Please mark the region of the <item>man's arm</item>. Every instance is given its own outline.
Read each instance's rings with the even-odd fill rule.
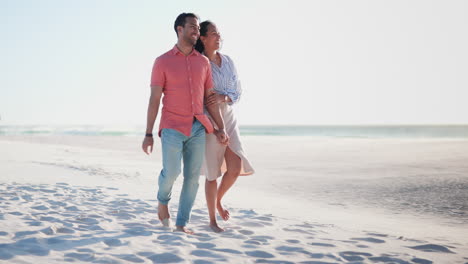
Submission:
[[[218,103],[211,103],[213,104],[206,105],[207,110],[216,124],[218,128],[218,129],[215,133],[220,143],[225,144],[227,145],[229,141],[229,138],[225,131],[224,121],[221,114]],[[204,98],[205,102],[209,99],[211,95],[215,93],[212,89],[207,89],[206,91],[205,89],[205,94]]]
[[[156,118],[158,114],[160,102],[162,96],[162,92],[163,88],[159,86],[151,86],[151,96],[150,96],[148,108],[147,113],[147,119],[146,134],[152,134],[153,129]],[[153,137],[147,136],[146,135],[142,144],[143,151],[149,155],[152,152],[153,148],[153,144],[154,142]]]

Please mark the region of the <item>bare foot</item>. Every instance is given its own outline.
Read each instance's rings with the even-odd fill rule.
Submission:
[[[217,202],[217,208],[218,212],[223,220],[226,221],[230,218],[230,215],[229,211],[223,208],[220,202]]]
[[[210,225],[209,225],[212,230],[216,233],[224,232],[225,231],[222,227],[221,229],[216,222],[211,222]]]
[[[168,227],[169,225],[169,221],[170,215],[168,210],[168,206],[160,203],[158,205],[158,217],[161,222],[162,222],[163,226]]]
[[[194,234],[194,232],[188,229],[184,226],[176,226],[176,231],[183,232],[187,234],[192,235]]]

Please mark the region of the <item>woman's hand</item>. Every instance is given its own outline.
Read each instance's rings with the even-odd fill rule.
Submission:
[[[219,130],[215,130],[214,133],[215,134],[217,138],[219,143],[223,145],[228,145],[229,143],[229,137],[225,131],[224,129],[217,129]]]
[[[213,94],[209,95],[205,103],[206,106],[209,106],[214,104],[218,104],[224,102],[226,102],[226,98],[227,96],[216,93],[211,93]]]

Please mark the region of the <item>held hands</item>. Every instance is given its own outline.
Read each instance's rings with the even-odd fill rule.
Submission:
[[[214,133],[215,134],[217,138],[219,143],[223,145],[228,145],[229,143],[229,137],[225,131],[224,129],[217,129],[219,130],[215,130]]]
[[[148,155],[152,152],[153,148],[153,146],[154,142],[153,137],[145,137],[142,144],[142,148],[144,152]]]
[[[226,102],[226,96],[224,95],[219,94],[212,92],[208,97],[205,103],[206,106],[209,106],[214,104],[218,104],[224,102]]]

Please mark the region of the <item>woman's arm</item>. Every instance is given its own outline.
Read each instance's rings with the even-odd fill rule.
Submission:
[[[221,114],[218,103],[213,103],[209,105],[205,103],[207,110],[214,121],[218,129],[214,131],[220,143],[223,144],[227,145],[229,142],[229,137],[226,132],[225,130],[224,121]],[[218,95],[212,90],[214,89],[208,89],[210,90],[205,90],[205,102],[211,97],[209,96],[214,96]]]

